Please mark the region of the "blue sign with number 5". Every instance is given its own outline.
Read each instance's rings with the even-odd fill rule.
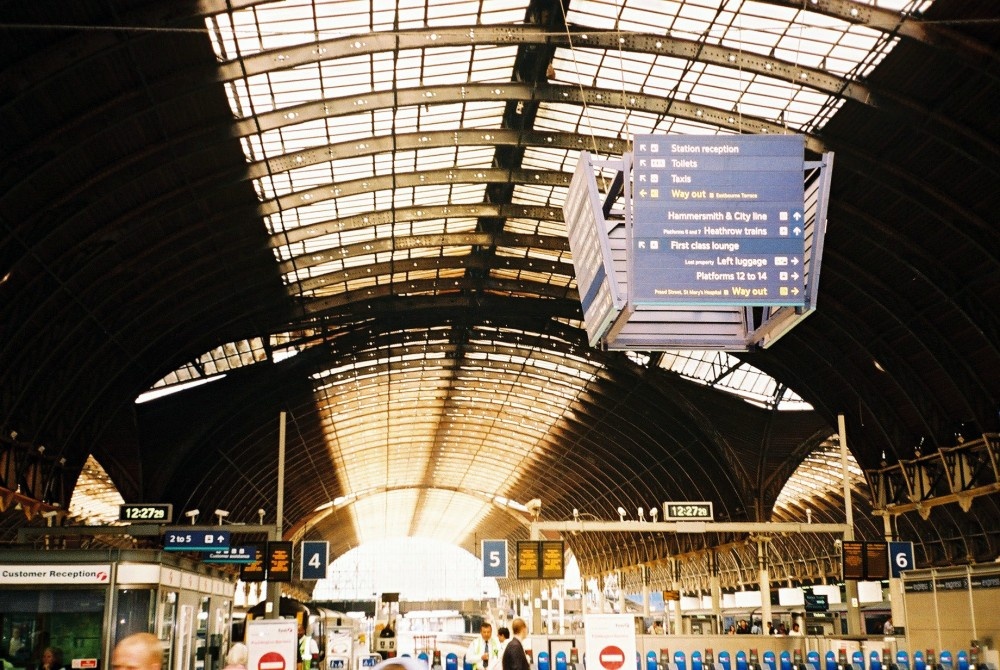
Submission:
[[[483,577],[492,577],[505,578],[508,576],[507,567],[507,540],[482,540],[482,549]]]

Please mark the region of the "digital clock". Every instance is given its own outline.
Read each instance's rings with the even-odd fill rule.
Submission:
[[[664,502],[663,507],[664,521],[710,521],[714,520],[713,506],[712,502]]]
[[[123,521],[139,522],[172,523],[172,504],[121,504],[119,519]]]

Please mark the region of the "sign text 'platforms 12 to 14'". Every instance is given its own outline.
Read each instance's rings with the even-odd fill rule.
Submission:
[[[636,135],[634,142],[634,162],[631,300],[639,305],[804,305],[804,136],[796,135],[679,136],[663,135]]]

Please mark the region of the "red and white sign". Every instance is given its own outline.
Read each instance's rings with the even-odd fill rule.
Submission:
[[[292,619],[255,619],[247,622],[246,641],[249,656],[247,666],[250,670],[295,670],[297,661],[298,641],[298,628],[297,621]]]
[[[618,670],[624,665],[625,659],[625,655],[621,648],[614,645],[610,645],[605,647],[600,651],[599,658],[600,665],[606,670]]]
[[[9,584],[68,584],[75,585],[110,584],[110,564],[29,564],[14,565],[8,564],[0,567],[0,583]]]
[[[623,670],[623,668],[632,667],[637,651],[634,618],[630,615],[608,614],[594,614],[584,616],[586,655],[586,670]]]
[[[273,652],[265,652],[258,661],[257,666],[257,670],[285,670],[285,659],[281,654],[271,651]]]
[[[73,659],[71,665],[74,670],[92,670],[98,668],[98,662],[96,658],[83,658],[79,659]]]

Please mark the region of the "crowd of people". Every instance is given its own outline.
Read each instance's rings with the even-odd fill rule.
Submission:
[[[755,620],[751,623],[744,619],[742,619],[737,622],[730,625],[727,631],[728,635],[755,634],[755,635],[766,634],[763,629],[759,620]],[[767,626],[766,635],[779,636],[799,636],[803,634],[798,623],[793,623],[791,629],[787,629],[785,622],[780,622],[776,625],[772,622],[768,622]]]

